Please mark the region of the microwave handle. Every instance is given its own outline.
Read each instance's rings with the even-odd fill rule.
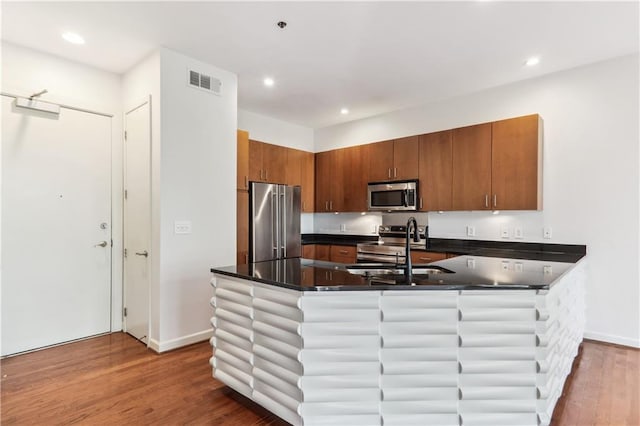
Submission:
[[[404,207],[408,207],[407,198],[408,200],[408,194],[409,190],[407,189],[401,192],[401,202]]]

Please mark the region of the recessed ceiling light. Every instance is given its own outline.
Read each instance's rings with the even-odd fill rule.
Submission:
[[[525,65],[528,66],[534,66],[538,64],[540,62],[540,58],[538,57],[531,57],[525,61]]]
[[[346,108],[342,108],[340,111],[341,114],[345,115],[349,114],[349,110]]]
[[[274,86],[275,82],[273,79],[273,78],[268,77],[264,79],[263,82],[265,86],[270,87]]]
[[[78,45],[82,45],[86,43],[83,37],[76,33],[70,32],[66,32],[62,34],[62,38],[68,42],[74,44]]]

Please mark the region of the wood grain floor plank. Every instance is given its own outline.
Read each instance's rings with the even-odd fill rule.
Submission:
[[[87,340],[1,360],[0,424],[5,425],[42,424],[53,425],[187,424],[191,425],[254,426],[284,426],[286,422],[212,378],[209,363],[211,349],[207,341],[160,355],[156,354],[126,334],[114,333]],[[640,350],[585,340],[552,418],[552,426],[582,426],[591,425],[640,426]]]

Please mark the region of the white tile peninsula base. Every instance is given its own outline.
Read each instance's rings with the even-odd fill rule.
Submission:
[[[554,283],[550,290],[386,291],[297,291],[216,274],[212,280],[215,295],[212,299],[214,336],[210,339],[215,351],[211,361],[214,377],[291,423],[299,425],[547,425],[582,340],[584,324],[584,284],[585,264],[584,259]]]

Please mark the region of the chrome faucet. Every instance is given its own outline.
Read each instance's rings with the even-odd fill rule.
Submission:
[[[412,266],[410,248],[410,241],[411,229],[413,229],[413,242],[420,242],[420,235],[418,230],[418,226],[415,217],[409,217],[406,227],[405,244],[405,264],[404,269],[406,281],[411,284],[412,278]]]

